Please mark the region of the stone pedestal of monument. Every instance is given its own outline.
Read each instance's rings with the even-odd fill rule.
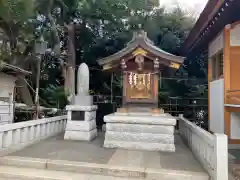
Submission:
[[[88,94],[89,90],[89,71],[88,66],[84,63],[82,63],[79,67],[78,71],[77,86],[77,95],[72,95],[70,100],[72,105],[68,105],[66,108],[68,112],[68,116],[66,128],[64,138],[66,140],[82,140],[89,141],[93,139],[97,136],[96,119],[96,114],[97,106],[93,105],[93,97]]]
[[[97,106],[94,105],[90,106],[74,105],[70,105],[66,107],[66,108],[68,112],[68,117],[64,138],[66,140],[77,140],[90,141],[96,137],[97,136],[96,119],[96,114]]]
[[[176,123],[176,119],[169,114],[163,114],[153,115],[152,113],[144,112],[146,113],[136,112],[130,113],[116,113],[108,115],[103,118],[106,123],[106,132],[105,136],[104,147],[109,148],[119,148],[137,150],[161,151],[170,152],[175,152],[174,137],[174,131]]]

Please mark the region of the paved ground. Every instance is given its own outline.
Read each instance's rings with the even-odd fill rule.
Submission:
[[[240,158],[240,152],[239,150],[229,149],[228,162],[229,160],[229,180],[239,180],[240,178],[240,166],[239,162]]]
[[[10,154],[10,156],[17,156],[39,158],[59,160],[64,160],[82,162],[87,162],[92,163],[114,165],[128,167],[136,167],[153,168],[170,170],[175,170],[200,173],[205,172],[197,161],[196,161],[191,152],[182,142],[179,136],[176,136],[176,153],[157,152],[135,151],[126,150],[118,149],[109,149],[103,148],[104,134],[100,133],[97,139],[91,142],[67,141],[63,140],[63,135],[62,135],[48,139],[17,152]]]

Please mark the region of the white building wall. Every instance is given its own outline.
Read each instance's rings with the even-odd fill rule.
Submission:
[[[224,111],[224,79],[221,79],[210,82],[209,89],[210,93],[209,100],[210,100],[209,107],[210,118],[209,125],[210,131],[211,131],[215,133],[224,133],[225,131]],[[210,63],[212,63],[212,57],[224,49],[224,31],[221,31],[210,43],[208,49],[209,64]]]
[[[225,130],[224,124],[225,126],[224,119],[224,80],[222,79],[218,79],[220,80],[212,81],[210,84],[209,90],[210,92],[210,102],[209,106],[210,112],[210,131],[211,131],[215,133],[223,133],[224,135],[224,128]]]
[[[14,114],[13,97],[14,93],[15,83],[16,78],[12,76],[2,73],[0,73],[0,125],[4,124],[8,124],[13,122]]]
[[[9,102],[0,101],[0,125],[7,124],[9,124],[13,122],[14,116],[14,107],[13,103]]]
[[[217,35],[214,39],[214,40],[210,42],[208,50],[208,57],[210,58],[223,49],[224,45],[224,33],[223,31]]]
[[[232,30],[231,28],[230,35],[230,45],[233,46],[240,46],[240,24],[238,25],[236,25]]]
[[[15,84],[16,78],[12,76],[2,73],[0,73],[0,98],[9,98],[9,94],[12,93],[13,95]]]

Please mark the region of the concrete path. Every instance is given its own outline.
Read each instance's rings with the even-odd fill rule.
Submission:
[[[239,180],[240,178],[239,179],[240,175],[240,166],[237,159],[239,159],[234,156],[235,155],[237,155],[237,153],[231,153],[237,150],[234,150],[230,149],[229,152],[228,156],[228,160],[229,176],[229,180]],[[238,156],[239,158],[239,155]]]
[[[239,179],[234,177],[231,172],[230,174],[229,172],[229,179],[227,180],[239,180]]]
[[[91,142],[67,141],[63,140],[63,135],[48,139],[17,152],[11,154],[8,156],[15,156],[28,157],[48,159],[58,160],[62,160],[93,163],[100,164],[115,165],[127,167],[145,168],[149,168],[169,170],[188,172],[199,173],[206,173],[197,161],[196,161],[191,152],[181,141],[180,137],[176,137],[176,153],[157,152],[135,151],[126,150],[120,149],[107,149],[102,147],[104,139],[104,134],[100,133],[97,139]]]
[[[195,159],[189,149],[184,145],[179,136],[176,136],[176,152],[172,153],[163,152],[135,151],[120,149],[108,149],[103,147],[104,134],[100,133],[97,139],[91,142],[69,141],[63,140],[63,135],[44,140],[38,143],[28,147],[22,150],[8,155],[0,160],[2,165],[10,165],[10,166],[38,168],[39,167],[32,167],[31,164],[39,165],[46,170],[56,170],[68,172],[72,172],[87,173],[86,170],[96,173],[100,175],[108,175],[115,176],[115,178],[120,177],[136,178],[137,177],[151,177],[150,179],[158,180],[161,176],[161,179],[173,180],[187,179],[196,180],[208,180],[209,178],[207,173]],[[30,159],[35,157],[37,162],[34,162]],[[106,177],[104,180],[108,180]]]

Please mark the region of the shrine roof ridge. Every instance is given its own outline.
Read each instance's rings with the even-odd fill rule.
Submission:
[[[101,65],[115,61],[118,61],[126,55],[131,52],[138,48],[141,48],[153,54],[157,57],[158,57],[181,64],[184,61],[185,57],[179,56],[174,55],[163,50],[155,46],[153,42],[147,37],[147,33],[145,31],[141,30],[142,31],[134,32],[132,40],[129,42],[125,48],[107,57],[97,60],[98,64]]]

